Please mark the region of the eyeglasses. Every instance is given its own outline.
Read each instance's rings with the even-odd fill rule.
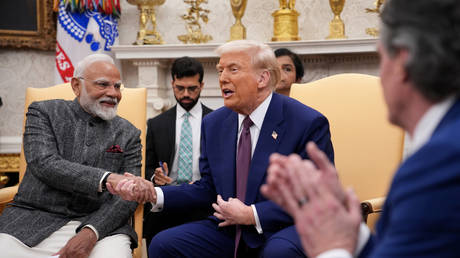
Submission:
[[[78,77],[78,79],[89,81],[94,84],[97,88],[101,90],[105,90],[113,86],[115,90],[119,91],[123,91],[124,87],[125,86],[121,83],[123,82],[112,82],[105,80],[102,79],[98,80],[90,80],[83,77]]]
[[[193,86],[187,87],[175,85],[176,86],[174,86],[177,91],[181,93],[185,91],[186,90],[187,90],[189,94],[193,94],[194,93],[198,90],[198,86]]]

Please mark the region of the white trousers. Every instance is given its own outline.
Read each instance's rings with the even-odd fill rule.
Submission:
[[[48,258],[59,251],[75,234],[75,230],[81,223],[78,221],[71,221],[52,234],[36,246],[31,248],[27,246],[16,238],[8,234],[0,233],[0,247],[1,257],[16,258],[25,258],[29,257],[40,258]],[[132,255],[130,247],[130,237],[123,234],[116,234],[118,235],[108,236],[97,242],[90,255],[89,258],[101,258],[105,257],[122,258],[132,258]]]

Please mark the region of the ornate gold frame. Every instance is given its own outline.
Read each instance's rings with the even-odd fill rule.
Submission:
[[[0,47],[29,48],[33,48],[43,50],[54,50],[56,41],[56,17],[53,11],[53,0],[37,0],[37,31],[13,30],[5,30],[0,29]]]

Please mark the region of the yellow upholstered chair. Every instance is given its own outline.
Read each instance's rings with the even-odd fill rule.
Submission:
[[[118,115],[128,120],[141,131],[142,155],[142,170],[141,168],[142,177],[144,177],[146,128],[146,88],[125,88],[122,93],[122,99],[118,108]],[[52,99],[58,99],[73,100],[75,96],[70,84],[71,83],[68,83],[46,88],[27,88],[26,92],[23,127],[25,123],[25,114],[27,113],[28,107],[32,102],[36,101]],[[143,214],[143,205],[139,205],[134,216],[134,226],[136,233],[137,231],[139,246],[133,252],[135,258],[140,258],[142,254],[141,254]],[[18,185],[1,189],[0,190],[0,212],[7,203],[11,202],[18,189]],[[19,174],[19,183],[22,179],[26,170],[26,163],[24,155],[23,148],[21,148]]]
[[[304,84],[294,84],[291,89],[290,96],[317,110],[327,117],[330,123],[330,128],[335,154],[335,163],[341,182],[345,187],[352,186],[362,202],[363,212],[367,220],[367,213],[373,213],[381,211],[382,204],[395,170],[402,159],[404,135],[403,130],[392,125],[388,122],[386,105],[385,105],[379,78],[374,76],[359,74],[339,74]],[[367,222],[369,226],[373,227],[378,214],[372,214]]]

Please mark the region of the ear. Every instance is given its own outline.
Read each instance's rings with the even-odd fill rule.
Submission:
[[[82,84],[80,80],[74,77],[74,78],[71,79],[71,86],[74,92],[78,99],[80,97]]]
[[[257,80],[258,86],[258,88],[264,88],[268,86],[269,85],[270,75],[269,71],[267,70],[263,70],[259,75]]]
[[[200,85],[200,90],[202,90],[204,86],[204,82],[201,82]]]
[[[408,61],[409,57],[409,52],[405,49],[401,49],[396,55],[394,58],[396,60],[396,64],[397,68],[396,71],[396,75],[401,81],[402,82],[408,82],[409,78],[408,79],[408,74],[406,69],[406,65]]]

